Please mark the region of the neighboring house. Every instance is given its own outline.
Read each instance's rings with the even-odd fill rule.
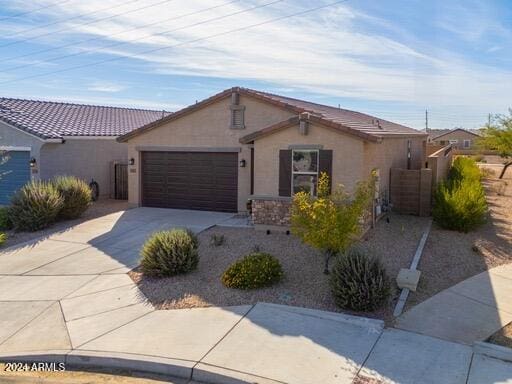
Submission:
[[[451,130],[429,130],[429,143],[436,145],[443,146],[451,144],[454,149],[459,149],[468,150],[475,149],[475,144],[476,140],[480,137],[478,130],[468,130],[460,128],[456,128]]]
[[[56,175],[73,175],[81,178],[88,182],[92,179],[98,182],[101,195],[108,195],[110,191],[110,162],[115,161],[127,162],[127,147],[114,140],[119,136],[159,119],[168,114],[161,111],[156,111],[38,101],[4,98],[0,98],[0,150],[8,150],[9,160],[0,166],[0,172],[7,172],[0,181],[0,204],[7,204],[14,191],[31,179],[48,179]]]
[[[128,143],[129,173],[129,200],[132,205],[235,212],[245,212],[249,199],[270,201],[275,216],[279,216],[281,200],[289,202],[292,194],[302,189],[315,193],[319,173],[325,171],[330,175],[334,184],[342,183],[350,190],[360,181],[369,179],[372,169],[378,169],[381,196],[388,196],[390,167],[420,169],[425,162],[427,134],[410,128],[360,113],[243,88],[232,88],[204,100],[120,137],[118,141]]]

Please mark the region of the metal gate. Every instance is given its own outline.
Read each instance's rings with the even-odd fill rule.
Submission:
[[[119,200],[128,200],[128,164],[115,162],[112,165],[112,178],[111,185],[112,183],[111,194],[111,198]]]

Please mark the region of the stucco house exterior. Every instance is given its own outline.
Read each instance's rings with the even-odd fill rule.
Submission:
[[[252,201],[253,210],[266,211],[270,224],[285,224],[287,208],[294,193],[302,189],[315,193],[318,176],[323,171],[329,174],[334,184],[342,183],[351,190],[358,181],[368,179],[372,170],[379,170],[379,197],[382,201],[388,197],[390,167],[420,169],[425,162],[427,135],[417,130],[360,113],[244,88],[234,87],[117,138],[119,142],[128,143],[129,173],[129,200],[132,205],[235,212],[246,212],[248,201]]]
[[[451,144],[454,149],[465,150],[470,150],[475,149],[475,145],[476,141],[480,136],[477,130],[468,130],[460,128],[456,128],[451,130],[429,130],[429,143],[434,145],[443,146]]]
[[[14,191],[31,179],[49,179],[57,175],[73,175],[81,178],[88,182],[93,178],[100,186],[100,195],[108,195],[110,191],[110,162],[115,161],[127,161],[127,146],[117,142],[115,138],[163,117],[167,112],[75,104],[5,98],[0,98],[0,150],[7,151],[9,160],[0,166],[0,171],[3,175],[0,181],[0,204],[7,204]]]

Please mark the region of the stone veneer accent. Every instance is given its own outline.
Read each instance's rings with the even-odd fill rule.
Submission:
[[[255,225],[284,226],[290,226],[291,210],[291,198],[269,197],[252,197],[252,220]]]

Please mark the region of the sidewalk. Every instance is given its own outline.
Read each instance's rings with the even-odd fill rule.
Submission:
[[[512,383],[512,364],[475,354],[470,346],[399,329],[384,329],[382,321],[316,310],[262,303],[252,306],[218,307],[156,311],[125,272],[138,261],[137,251],[149,232],[164,226],[189,225],[197,231],[227,219],[219,215],[198,214],[194,217],[177,212],[141,209],[111,215],[87,222],[68,230],[0,254],[0,361],[30,361],[65,362],[70,365],[90,367],[105,367],[153,372],[206,383],[239,384],[243,383],[338,384],[363,383],[465,384]],[[501,269],[492,272],[487,278],[492,284],[486,284],[485,277],[461,283],[454,292],[462,299],[469,295],[481,295],[471,299],[479,305],[489,298],[489,291],[480,288],[491,286],[496,305],[508,314],[511,303],[507,299],[509,270]],[[490,313],[496,312],[491,304],[485,304]],[[436,321],[418,318],[428,324]]]
[[[415,306],[397,319],[397,328],[470,345],[477,341],[483,341],[507,324],[512,321],[512,263],[495,268],[472,277],[443,291],[423,302]]]
[[[17,320],[2,319],[2,333],[15,332],[0,345],[0,360],[65,362],[72,366],[103,367],[146,371],[210,383],[245,383],[350,384],[357,377],[360,383],[421,383],[452,384],[512,383],[512,364],[474,354],[472,347],[396,329],[384,329],[381,321],[321,311],[262,303],[252,306],[157,311],[151,310],[133,320],[127,320],[124,313],[118,310],[83,318],[67,330],[58,324],[68,324],[58,317],[57,303],[25,302],[25,306],[19,305],[15,310]],[[45,310],[19,329],[15,330],[33,314],[41,310],[41,306],[47,306]],[[118,322],[116,327],[107,331],[108,325]]]

